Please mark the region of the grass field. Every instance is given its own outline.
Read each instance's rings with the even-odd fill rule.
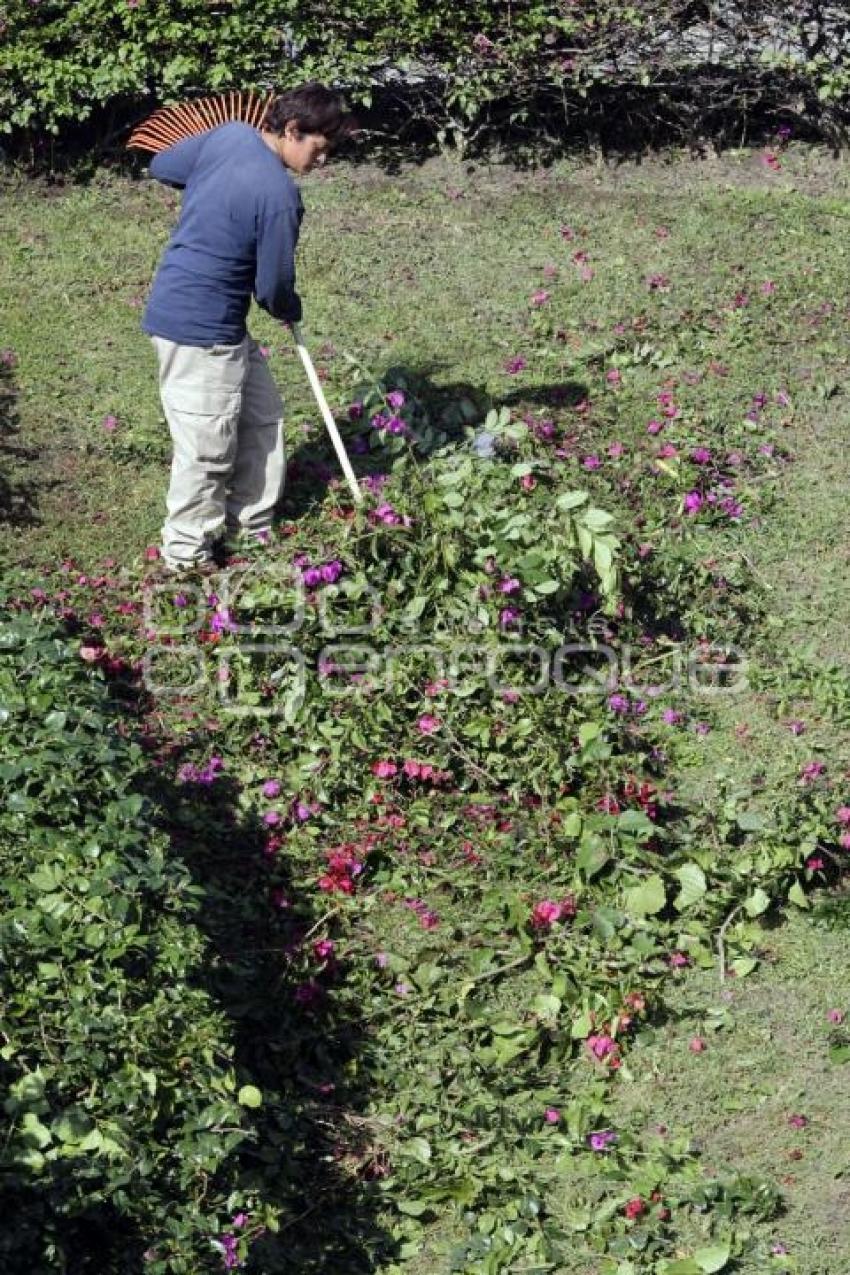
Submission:
[[[298,259],[305,332],[333,405],[342,411],[365,367],[380,377],[391,367],[408,368],[435,409],[465,397],[482,414],[489,405],[560,413],[566,384],[575,398],[590,391],[582,372],[607,360],[623,332],[652,345],[619,406],[624,439],[649,375],[698,373],[705,388],[704,432],[741,420],[759,394],[786,395],[775,423],[781,456],[761,480],[772,493],[757,516],[706,538],[706,551],[746,565],[762,592],[765,615],[751,631],[751,686],[719,707],[713,732],[695,743],[675,783],[708,811],[731,783],[757,801],[814,757],[835,773],[850,773],[846,495],[850,473],[846,415],[847,323],[850,313],[850,166],[813,149],[791,146],[776,173],[750,151],[699,162],[684,156],[620,165],[563,162],[534,174],[438,159],[394,174],[341,164],[302,183],[307,211]],[[150,344],[139,328],[140,307],[178,206],[174,194],[143,180],[104,171],[87,186],[44,186],[7,172],[0,188],[0,286],[5,308],[0,344],[7,348],[7,430],[0,439],[0,487],[7,508],[0,524],[1,560],[38,583],[65,559],[91,574],[108,558],[128,581],[141,574],[146,546],[157,543],[170,455]],[[835,1034],[829,1011],[850,1012],[849,908],[839,885],[812,895],[806,910],[780,904],[763,924],[758,965],[745,979],[720,984],[717,966],[676,975],[657,1015],[642,1027],[610,1095],[609,1124],[648,1133],[658,1126],[696,1144],[708,1172],[764,1176],[782,1193],[778,1216],[741,1222],[748,1244],[723,1270],[834,1275],[850,1270],[849,1161],[844,1128],[850,1113],[850,1070],[829,1057]],[[256,311],[250,324],[286,397],[288,455],[302,467],[314,460],[322,429],[294,350],[280,327]],[[447,1272],[458,1220],[439,1216],[426,1231],[422,1249],[374,1269],[429,1275]],[[304,520],[320,539],[323,506],[297,489],[284,499],[283,518]],[[604,1269],[577,1241],[575,1264],[493,1266],[492,1270],[594,1272]],[[528,297],[548,288],[555,339],[537,339]],[[759,316],[745,328],[704,320],[744,296],[739,309]],[[555,1169],[549,1205],[556,1218],[578,1185]],[[525,373],[512,376],[504,365],[519,354],[529,361]],[[381,924],[394,925],[379,909],[368,921],[382,942]],[[638,1255],[615,1270],[649,1272]],[[700,1243],[698,1217],[680,1239]],[[516,1004],[524,990],[519,981],[506,993]],[[792,718],[806,723],[799,736],[787,729]]]

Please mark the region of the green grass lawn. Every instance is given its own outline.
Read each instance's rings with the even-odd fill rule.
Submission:
[[[850,166],[811,149],[792,147],[775,174],[748,151],[700,162],[683,156],[619,165],[565,163],[530,174],[439,159],[394,175],[340,164],[302,183],[307,211],[298,258],[305,332],[332,404],[342,412],[363,372],[405,366],[437,408],[465,397],[482,413],[490,404],[562,413],[559,387],[588,394],[588,372],[608,363],[622,333],[651,347],[637,358],[616,412],[627,442],[643,428],[640,403],[650,379],[698,371],[707,392],[697,418],[707,434],[743,419],[756,395],[787,392],[788,404],[773,416],[784,457],[767,477],[774,496],[759,518],[705,539],[706,550],[746,564],[763,590],[766,612],[751,641],[752,687],[720,708],[714,732],[694,746],[690,766],[676,778],[682,793],[710,808],[729,781],[758,798],[814,756],[836,772],[850,768],[846,495],[850,469],[846,417],[847,321],[850,314]],[[169,462],[167,433],[158,400],[153,350],[139,327],[140,307],[176,213],[176,196],[155,184],[104,171],[89,186],[47,187],[7,173],[0,188],[0,284],[5,310],[0,344],[14,351],[10,431],[0,438],[0,472],[7,508],[0,525],[0,556],[36,580],[67,558],[88,572],[110,557],[131,578],[140,572],[145,547],[158,541]],[[850,1114],[850,1070],[830,1058],[829,1009],[850,1013],[846,907],[827,895],[806,911],[776,909],[763,928],[760,965],[744,979],[720,981],[715,968],[678,975],[662,1009],[640,1033],[611,1095],[610,1123],[694,1140],[709,1171],[764,1175],[782,1192],[783,1212],[769,1222],[751,1221],[756,1253],[727,1268],[748,1275],[774,1270],[833,1275],[850,1270],[845,1124]],[[286,397],[288,454],[302,458],[321,440],[321,424],[295,352],[280,327],[255,310],[250,324]],[[456,1225],[436,1221],[422,1250],[391,1269],[416,1275],[446,1272]],[[738,294],[760,315],[755,331],[711,319]],[[551,339],[538,339],[528,298],[541,287],[550,290]],[[554,1168],[549,1207],[567,1215],[575,1182]],[[584,1252],[573,1265],[500,1267],[592,1275],[602,1266]],[[528,371],[512,377],[504,364],[518,354],[528,359]],[[516,1005],[525,992],[517,979],[505,994]],[[805,720],[805,734],[790,733],[790,719]],[[695,1035],[708,1042],[702,1053],[688,1048]],[[805,1128],[788,1125],[791,1115],[805,1115]],[[284,498],[283,517],[301,516]]]

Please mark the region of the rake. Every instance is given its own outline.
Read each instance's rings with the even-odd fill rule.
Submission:
[[[187,137],[205,132],[230,122],[243,122],[259,129],[276,94],[231,91],[227,93],[159,109],[133,130],[127,142],[127,148],[159,153]],[[310,355],[303,340],[300,325],[292,323],[291,328],[297,349],[353,498],[358,505],[365,499],[355,476],[335,421],[327,402]]]

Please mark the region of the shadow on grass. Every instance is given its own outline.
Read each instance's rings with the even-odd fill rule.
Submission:
[[[256,1113],[253,1142],[234,1153],[239,1165],[239,1191],[258,1196],[283,1210],[280,1233],[263,1235],[254,1245],[247,1269],[270,1275],[325,1275],[330,1271],[367,1272],[375,1269],[376,1254],[389,1260],[393,1247],[375,1219],[376,1180],[382,1173],[381,1149],[371,1146],[363,1117],[369,1070],[362,1025],[348,1007],[341,1012],[334,992],[345,971],[317,954],[313,945],[328,937],[328,928],[316,911],[317,891],[292,878],[284,847],[270,859],[264,852],[270,833],[258,817],[239,812],[239,789],[222,776],[209,788],[151,780],[151,795],[165,815],[164,825],[173,846],[203,893],[204,906],[196,921],[208,939],[210,957],[197,980],[230,1023],[237,1083],[256,1087],[263,1095],[263,1105]],[[272,740],[255,733],[249,746],[260,768],[268,752],[267,772],[276,770]]]
[[[19,472],[23,465],[37,461],[37,452],[16,442],[18,434],[17,394],[13,374],[14,358],[4,351],[0,355],[0,526],[15,527],[39,524],[40,520],[37,513],[37,484],[31,479],[21,477]]]
[[[432,425],[446,434],[458,451],[468,450],[470,445],[464,433],[464,425],[479,428],[492,408],[506,407],[527,413],[535,409],[555,412],[575,406],[587,396],[587,386],[573,380],[520,388],[494,399],[480,387],[469,382],[438,383],[433,377],[441,369],[437,363],[418,368],[390,368],[379,378],[384,385],[393,386],[396,374],[401,374]],[[339,464],[327,433],[323,429],[315,442],[301,444],[288,459],[286,485],[280,509],[281,519],[288,520],[303,518],[322,504],[331,481],[341,479]],[[392,473],[394,457],[390,452],[371,451],[369,444],[371,428],[367,420],[343,426],[340,430],[355,473],[359,479],[371,477],[379,486],[381,478]]]

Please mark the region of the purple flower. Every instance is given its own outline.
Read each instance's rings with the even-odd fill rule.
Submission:
[[[687,514],[695,514],[699,511],[703,504],[703,497],[698,491],[692,490],[685,495],[684,500],[684,512]]]
[[[280,795],[281,789],[281,782],[275,779],[268,779],[262,786],[261,792],[266,798],[273,799]]]
[[[520,355],[507,360],[504,366],[505,371],[511,375],[516,375],[526,369],[528,365],[526,359]]]
[[[348,407],[348,416],[351,421],[353,421],[361,419],[363,415],[363,403],[357,400]]]
[[[603,1152],[607,1150],[609,1145],[617,1141],[617,1136],[612,1130],[604,1130],[589,1134],[587,1139],[588,1143],[592,1150],[599,1152]]]
[[[506,627],[518,621],[522,613],[516,608],[508,607],[501,610],[499,614],[499,622],[502,627]]]
[[[516,578],[510,577],[504,579],[499,583],[498,588],[501,593],[506,594],[514,593],[521,589],[521,582]]]
[[[229,608],[224,608],[215,612],[210,622],[210,627],[212,631],[216,633],[231,632],[236,632],[238,627]]]
[[[662,716],[663,721],[669,725],[679,725],[682,721],[682,713],[672,708],[668,708],[663,711]]]
[[[711,454],[710,450],[704,447],[697,447],[691,450],[691,458],[698,464],[707,464],[711,459]]]
[[[607,699],[608,707],[614,712],[618,714],[626,714],[629,710],[629,702],[626,696],[619,693],[614,693]]]
[[[387,404],[394,410],[399,410],[404,406],[406,401],[405,394],[399,390],[395,390],[387,393]]]
[[[596,454],[590,454],[583,459],[582,464],[585,469],[590,470],[595,470],[601,467],[601,460]]]
[[[310,567],[302,572],[302,581],[308,588],[312,588],[318,585],[322,582],[322,572],[320,568],[316,567]]]
[[[324,582],[329,583],[335,583],[343,573],[343,566],[339,561],[335,560],[322,566],[321,571],[321,577]]]

